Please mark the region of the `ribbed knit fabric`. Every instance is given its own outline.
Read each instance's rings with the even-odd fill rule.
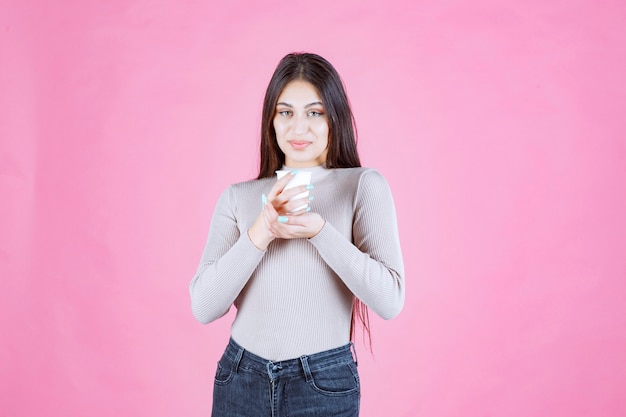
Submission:
[[[355,295],[382,318],[389,319],[400,313],[404,302],[404,269],[398,234],[394,203],[387,182],[376,170],[364,168],[328,169],[315,166],[312,177],[314,200],[310,203],[312,211],[320,214],[327,221],[321,231],[311,239],[274,239],[265,252],[257,249],[249,239],[247,232],[261,211],[261,195],[269,192],[276,179],[255,180],[232,185],[221,195],[215,208],[206,245],[196,274],[190,284],[192,311],[199,322],[208,323],[224,315],[234,303],[238,311],[231,330],[232,338],[244,348],[261,357],[275,361],[290,359],[334,348],[348,343],[353,299]]]

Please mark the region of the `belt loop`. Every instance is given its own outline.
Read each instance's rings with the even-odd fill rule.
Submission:
[[[241,361],[243,357],[244,352],[245,352],[243,348],[239,347],[239,349],[235,358],[234,363],[234,368],[235,372],[238,372],[238,369]]]
[[[266,364],[266,368],[268,376],[272,382],[274,380],[274,376],[271,369],[272,362],[270,361],[269,360]]]
[[[300,359],[301,363],[305,376],[306,382],[310,382],[312,379],[312,375],[308,364],[308,360],[307,356],[301,356]]]
[[[356,351],[356,349],[353,342],[350,342],[350,350],[353,352],[355,365],[358,366],[358,359]]]

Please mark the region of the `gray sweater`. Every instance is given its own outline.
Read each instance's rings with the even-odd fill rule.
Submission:
[[[276,178],[248,181],[230,186],[220,197],[215,208],[205,248],[196,274],[190,284],[192,311],[198,322],[209,323],[226,314],[233,303],[238,310],[231,329],[233,339],[250,352],[273,361],[285,360],[334,348],[348,343],[354,295],[385,320],[399,314],[404,302],[404,271],[394,204],[387,181],[376,170],[365,168],[328,169],[314,166],[312,177],[314,199],[311,203],[311,210],[318,213],[327,221],[318,234],[310,239],[275,239],[265,251],[258,250],[249,239],[247,232],[261,211],[261,194],[268,194]]]

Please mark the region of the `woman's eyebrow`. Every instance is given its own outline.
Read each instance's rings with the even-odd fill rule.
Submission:
[[[313,102],[306,105],[305,108],[307,108],[318,105],[323,106],[323,103],[321,102]],[[284,106],[291,108],[293,108],[293,105],[283,102],[279,102],[278,101],[277,106],[281,105]]]

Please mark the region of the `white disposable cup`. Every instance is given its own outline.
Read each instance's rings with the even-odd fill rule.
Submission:
[[[308,185],[311,183],[311,179],[312,173],[309,171],[298,171],[294,177],[288,183],[285,187],[285,190],[293,188],[299,186],[304,185]],[[289,200],[295,200],[309,197],[309,190],[304,192],[296,195]],[[286,175],[292,171],[289,170],[278,170],[276,172],[278,181],[279,180]],[[304,205],[293,210],[295,212],[306,208],[307,204]]]

